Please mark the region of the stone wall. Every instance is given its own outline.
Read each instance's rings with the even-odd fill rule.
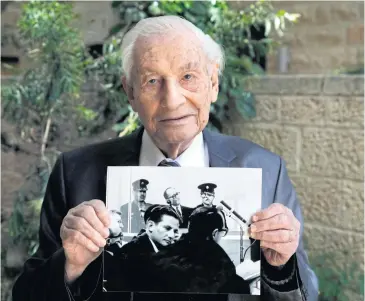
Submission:
[[[232,109],[231,120],[226,126],[226,132],[249,139],[282,156],[286,162],[289,174],[296,189],[304,214],[306,247],[311,258],[315,260],[319,256],[329,254],[333,257],[333,265],[340,273],[351,263],[356,263],[363,271],[364,267],[364,88],[364,77],[325,77],[321,76],[311,77],[271,76],[249,82],[248,89],[255,93],[257,102],[257,117],[249,121],[245,121]],[[351,300],[356,300],[356,293]],[[358,296],[360,301],[363,297]]]
[[[293,13],[298,13],[302,15],[298,23],[289,28],[283,39],[283,44],[289,47],[290,55],[289,73],[308,74],[312,74],[331,73],[342,68],[354,68],[363,66],[364,60],[364,1],[273,1],[273,6],[277,9],[283,9]],[[277,73],[278,67],[277,56],[273,54],[268,57],[268,71],[271,73]],[[230,3],[232,7],[239,9],[248,5],[250,1],[235,1]]]

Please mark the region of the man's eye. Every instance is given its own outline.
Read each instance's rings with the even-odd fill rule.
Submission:
[[[193,77],[192,76],[191,74],[187,74],[185,75],[184,76],[184,80],[189,80]]]
[[[150,84],[155,84],[157,81],[157,79],[151,79],[147,82]]]

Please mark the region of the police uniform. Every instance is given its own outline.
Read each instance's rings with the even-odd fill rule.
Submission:
[[[138,233],[141,229],[145,228],[145,224],[143,218],[144,213],[151,204],[145,202],[138,202],[138,200],[134,200],[121,206],[122,221],[125,227],[127,233]],[[148,191],[147,185],[149,184],[149,181],[145,179],[139,179],[132,183],[132,187],[133,191]],[[129,214],[130,211],[130,216]]]
[[[201,194],[202,193],[206,192],[213,193],[215,192],[215,188],[217,188],[217,185],[212,183],[204,183],[200,185],[197,188],[201,190]],[[194,209],[205,206],[204,205],[203,202],[202,204],[199,205]],[[216,205],[212,205],[212,207],[216,207]],[[214,203],[214,200],[213,201]]]

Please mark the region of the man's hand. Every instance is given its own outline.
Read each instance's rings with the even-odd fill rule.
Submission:
[[[61,227],[60,234],[65,254],[66,260],[65,269],[67,282],[72,282],[80,276],[89,264],[97,258],[101,254],[102,250],[106,243],[106,239],[109,235],[108,227],[110,223],[110,219],[109,214],[103,202],[99,200],[90,200],[92,201],[85,202],[71,209],[63,220]]]
[[[260,240],[261,247],[264,255],[268,263],[273,266],[278,266],[286,264],[291,257],[296,251],[299,244],[300,223],[296,218],[291,210],[283,205],[278,203],[274,203],[266,209],[256,213],[252,218],[252,223],[249,230],[250,236],[255,239]]]

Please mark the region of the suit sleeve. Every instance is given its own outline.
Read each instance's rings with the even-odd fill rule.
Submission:
[[[295,276],[296,279],[300,287],[300,299],[298,299],[298,292],[292,292],[294,299],[290,299],[290,292],[279,292],[271,286],[263,281],[263,286],[272,293],[273,297],[278,294],[284,298],[283,300],[297,300],[318,301],[318,279],[309,265],[308,257],[304,249],[303,238],[303,218],[301,210],[295,190],[289,178],[284,160],[280,159],[280,169],[275,193],[274,202],[281,203],[292,210],[295,216],[301,224],[299,245],[294,257],[295,260],[294,265],[298,271]]]

